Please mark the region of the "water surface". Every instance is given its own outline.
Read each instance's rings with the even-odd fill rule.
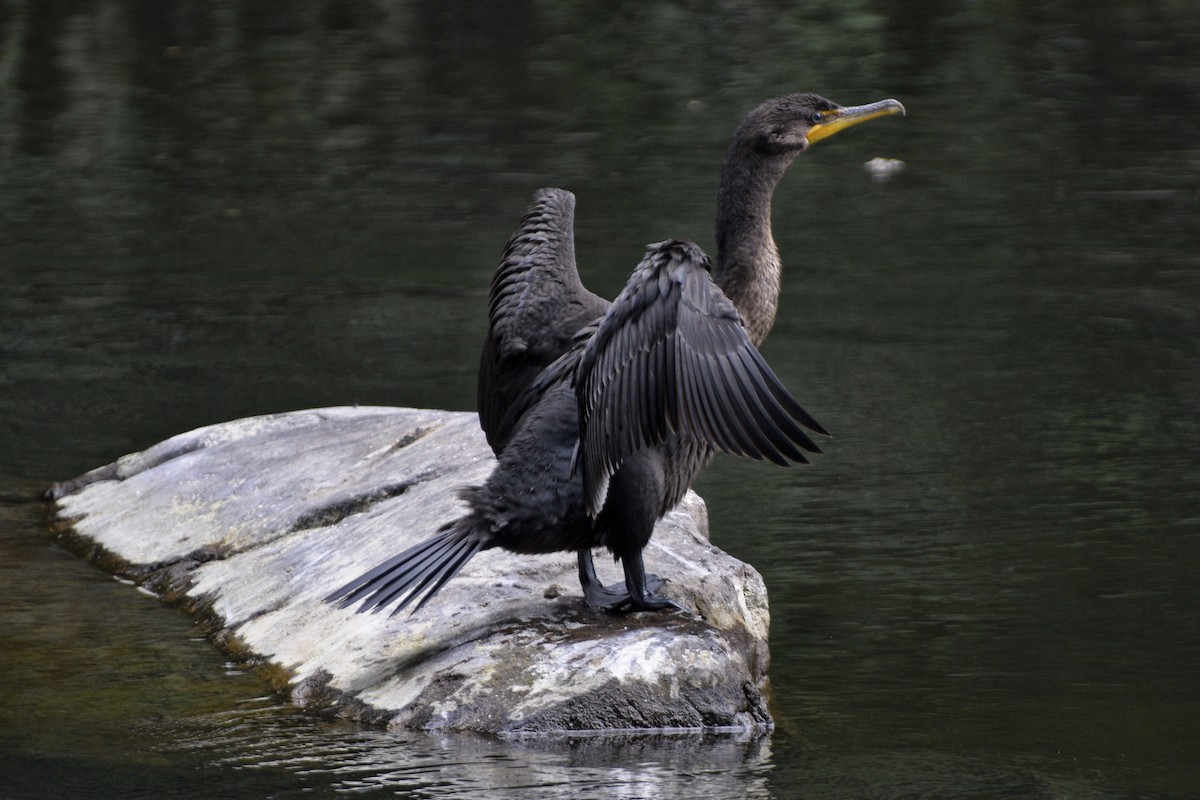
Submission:
[[[922,4],[898,11],[868,3],[731,6],[697,12],[671,4],[629,3],[621,13],[519,2],[481,9],[442,3],[115,3],[21,3],[0,1],[0,489],[25,494],[193,427],[252,414],[352,403],[471,409],[488,278],[534,187],[561,184],[579,195],[578,250],[588,285],[612,296],[649,241],[685,235],[708,247],[718,164],[733,124],[765,96],[811,88],[847,104],[897,96],[910,111],[821,143],[797,164],[776,195],[776,236],[786,263],[784,309],[764,352],[786,382],[835,437],[815,465],[789,470],[720,459],[701,480],[716,543],[760,568],[771,593],[774,704],[780,729],[770,737],[596,737],[511,741],[364,730],[294,710],[208,643],[185,615],[104,574],[49,542],[39,504],[0,504],[0,797],[284,797],[352,793],[422,797],[1194,797],[1199,786],[1200,510],[1200,238],[1195,220],[1200,194],[1200,31],[1182,4],[1109,9],[1055,2],[993,11]],[[873,182],[861,165],[874,156],[901,158],[908,168],[888,182]]]

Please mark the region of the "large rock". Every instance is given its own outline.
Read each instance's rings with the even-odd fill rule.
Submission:
[[[583,603],[571,554],[528,557],[495,550],[482,552],[426,606],[414,615],[358,614],[321,601],[334,589],[463,513],[458,488],[484,480],[494,463],[473,414],[358,406],[304,411],[234,421],[188,432],[54,488],[63,539],[105,567],[186,606],[204,620],[215,640],[247,662],[258,663],[300,704],[395,726],[504,732],[565,730],[755,728],[771,725],[763,694],[766,685],[768,614],[764,585],[756,571],[707,543],[704,503],[693,493],[660,523],[646,554],[647,567],[671,580],[664,591],[692,611],[617,616],[591,610]],[[604,560],[605,580],[619,580],[618,570]]]

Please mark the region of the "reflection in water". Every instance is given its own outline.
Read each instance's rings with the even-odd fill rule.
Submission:
[[[774,708],[783,729],[768,742],[699,737],[506,741],[365,731],[298,712],[267,695],[261,679],[226,663],[187,620],[45,542],[38,506],[0,504],[0,795],[306,797],[315,792],[453,796],[1191,797],[1197,784],[1200,526],[1194,483],[1200,471],[1200,241],[1195,227],[1200,34],[1187,4],[1039,4],[1035,10],[911,3],[896,14],[875,4],[732,4],[695,15],[672,3],[563,7],[516,2],[466,7],[428,2],[50,3],[0,0],[0,483],[69,477],[188,428],[251,414],[351,402],[471,409],[488,277],[533,188],[562,184],[579,195],[578,247],[585,283],[612,295],[650,241],[686,235],[709,247],[716,174],[732,124],[767,95],[807,88],[849,103],[894,94],[910,109],[904,122],[820,144],[779,186],[774,227],[785,265],[783,313],[764,351],[785,382],[836,436],[814,467],[781,472],[718,461],[703,480],[715,542],[761,568],[771,592]],[[901,158],[908,167],[889,182],[871,182],[861,165],[872,157]]]
[[[184,721],[167,732],[172,743],[164,748],[168,752],[192,750],[202,753],[211,764],[250,770],[282,769],[295,774],[302,784],[355,793],[385,790],[460,797],[505,798],[525,790],[546,798],[584,798],[769,797],[763,772],[769,753],[767,737],[676,735],[535,737],[501,740],[468,734],[447,736],[409,732],[382,732],[317,722],[297,713],[287,714],[266,702],[258,708],[245,707]]]

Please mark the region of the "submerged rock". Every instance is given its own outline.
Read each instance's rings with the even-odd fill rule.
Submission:
[[[519,556],[495,549],[481,553],[416,615],[359,614],[323,602],[322,598],[353,577],[425,537],[464,512],[456,490],[482,481],[495,463],[473,414],[375,407],[309,410],[233,421],[182,434],[53,488],[64,540],[111,571],[130,578],[197,614],[218,642],[248,662],[259,663],[300,705],[397,727],[512,733],[571,730],[763,728],[772,724],[766,708],[768,610],[764,585],[756,570],[708,544],[704,502],[692,493],[659,524],[645,555],[648,568],[670,579],[664,591],[692,612],[615,615],[590,610],[582,600],[572,555]],[[601,578],[621,580],[614,566]]]

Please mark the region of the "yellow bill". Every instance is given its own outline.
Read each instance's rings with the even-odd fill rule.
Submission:
[[[821,121],[811,127],[806,136],[811,145],[844,129],[881,116],[906,113],[904,106],[898,100],[886,99],[871,104],[839,108],[823,113]]]

